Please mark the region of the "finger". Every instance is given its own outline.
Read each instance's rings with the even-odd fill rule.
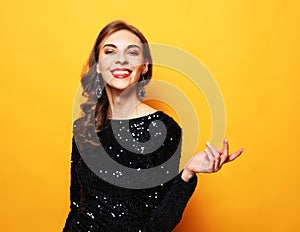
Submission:
[[[223,153],[221,154],[220,165],[221,167],[223,163],[228,159],[229,151],[229,146],[228,141],[229,140],[225,139],[223,141]]]
[[[230,162],[234,160],[241,155],[244,150],[242,147],[241,149],[240,149],[228,157],[227,161],[225,162]]]
[[[219,154],[220,155],[224,154],[223,153],[224,148],[223,147],[217,150]]]
[[[209,161],[212,162],[213,162],[215,158],[214,157],[212,153],[207,149],[204,149],[205,154],[206,154]]]
[[[206,142],[206,144],[208,148],[215,158],[219,157],[220,155],[218,151],[208,142]]]
[[[228,141],[229,140],[225,139],[223,141],[223,148],[224,146],[223,150],[223,154],[227,156],[229,155],[229,146]]]
[[[215,171],[219,170],[220,166],[219,168],[220,160],[220,155],[218,151],[208,142],[206,144],[208,147],[211,153],[213,154],[214,158],[214,171]]]
[[[204,151],[207,156],[207,161],[206,165],[203,163],[206,167],[203,169],[207,170],[205,171],[209,173],[216,171],[214,170],[215,166],[215,158],[211,152],[207,149],[204,150]]]

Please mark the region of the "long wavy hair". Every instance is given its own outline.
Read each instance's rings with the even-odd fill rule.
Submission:
[[[114,33],[121,30],[126,30],[137,36],[140,40],[142,44],[143,55],[148,64],[148,68],[147,72],[143,76],[144,80],[148,83],[152,76],[152,59],[148,42],[144,35],[135,27],[121,20],[116,20],[106,25],[100,32],[95,42],[87,61],[82,70],[81,77],[81,83],[83,90],[82,95],[87,98],[86,102],[80,105],[82,112],[82,116],[78,122],[79,125],[74,128],[83,140],[83,144],[87,143],[98,144],[93,142],[93,138],[89,138],[88,131],[94,128],[98,133],[102,129],[107,118],[109,107],[109,103],[107,95],[104,87],[101,97],[98,99],[96,96],[96,91],[97,85],[96,81],[97,73],[97,69],[96,67],[98,62],[100,49],[100,43],[109,36]],[[104,81],[100,73],[100,81],[104,85]],[[139,80],[141,80],[141,76]]]

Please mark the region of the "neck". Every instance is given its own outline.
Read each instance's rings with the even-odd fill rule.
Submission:
[[[106,89],[110,107],[109,116],[110,117],[114,119],[127,119],[135,117],[137,117],[139,112],[138,111],[138,107],[141,103],[136,94],[136,88],[134,88],[123,90],[119,90],[108,88]]]

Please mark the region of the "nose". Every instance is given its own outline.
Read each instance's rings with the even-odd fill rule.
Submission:
[[[128,63],[128,61],[126,55],[124,51],[119,51],[117,56],[116,59],[116,63],[121,64],[123,65]]]

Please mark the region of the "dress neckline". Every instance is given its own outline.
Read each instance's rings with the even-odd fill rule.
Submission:
[[[158,110],[154,112],[146,115],[144,115],[137,117],[125,119],[114,119],[116,118],[112,119],[110,118],[106,119],[107,122],[114,121],[126,121],[139,120],[144,118],[148,118],[150,115],[150,117],[156,114],[159,114],[163,112],[159,110]]]

